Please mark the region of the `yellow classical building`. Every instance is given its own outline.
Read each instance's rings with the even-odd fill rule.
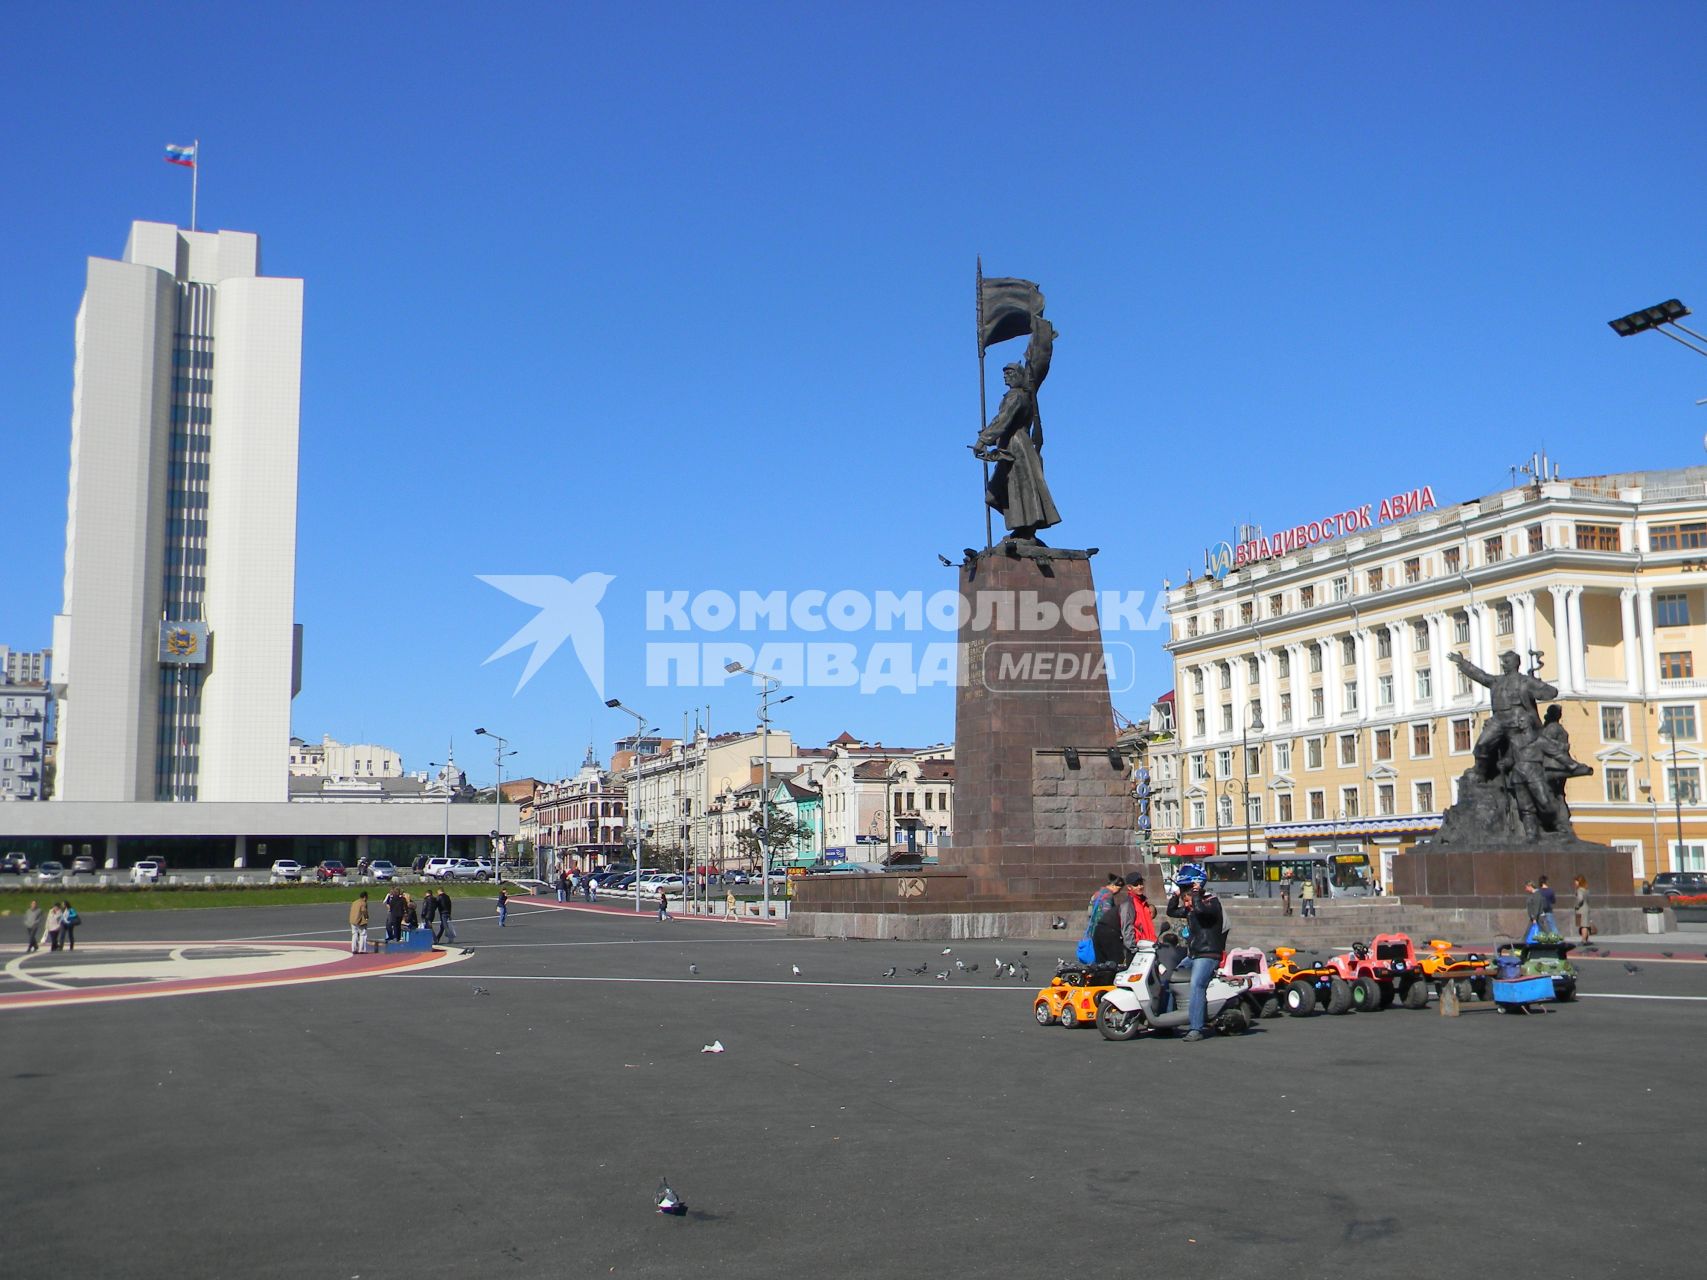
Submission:
[[[1595,773],[1570,782],[1567,795],[1580,836],[1628,850],[1638,883],[1663,870],[1707,869],[1707,815],[1702,806],[1702,704],[1707,688],[1693,661],[1707,643],[1707,467],[1559,480],[1543,464],[1533,482],[1454,506],[1438,506],[1431,489],[1414,490],[1211,552],[1213,572],[1169,592],[1179,773],[1170,798],[1157,811],[1157,836],[1190,844],[1193,854],[1362,851],[1374,876],[1389,880],[1392,856],[1437,828],[1488,712],[1488,693],[1450,660],[1454,654],[1489,672],[1508,649],[1558,689],[1573,754]]]

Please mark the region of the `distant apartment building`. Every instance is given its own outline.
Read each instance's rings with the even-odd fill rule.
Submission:
[[[51,696],[45,684],[24,684],[0,681],[0,801],[42,800],[46,798],[47,729],[50,713]]]
[[[823,763],[820,781],[825,859],[882,862],[897,853],[912,852],[934,857],[950,843],[953,826],[954,761],[951,743],[924,747],[887,747],[880,743],[867,744],[845,732],[829,744],[830,757]]]
[[[533,795],[532,814],[533,835],[543,860],[553,869],[578,868],[583,870],[608,865],[621,859],[625,832],[626,792],[621,783],[602,767],[590,746],[581,768],[572,778],[540,783]]]
[[[50,678],[51,668],[51,650],[22,651],[0,644],[0,681],[15,684],[46,684]]]
[[[326,735],[318,745],[295,737],[290,739],[288,770],[292,777],[321,777],[341,779],[401,778],[404,772],[401,755],[393,749],[373,744],[343,744]]]

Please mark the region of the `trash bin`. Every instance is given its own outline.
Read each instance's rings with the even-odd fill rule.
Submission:
[[[1650,934],[1660,934],[1664,932],[1664,918],[1662,908],[1643,908],[1644,914],[1645,931]]]

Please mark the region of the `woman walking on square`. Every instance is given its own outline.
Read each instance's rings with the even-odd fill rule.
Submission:
[[[1590,919],[1588,883],[1584,876],[1578,874],[1573,881],[1575,893],[1573,910],[1574,924],[1579,934],[1582,945],[1587,946],[1592,932],[1592,927]]]
[[[59,901],[51,903],[46,916],[46,937],[51,951],[59,951],[62,945],[61,932],[63,925],[63,912]]]
[[[62,903],[61,934],[64,949],[73,950],[75,946],[74,937],[76,928],[81,922],[80,916],[72,904],[68,900]]]
[[[27,943],[26,952],[36,952],[39,948],[39,940],[43,919],[43,913],[36,900],[32,899],[23,917]]]

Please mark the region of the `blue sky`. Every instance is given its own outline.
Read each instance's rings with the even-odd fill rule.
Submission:
[[[645,590],[939,590],[953,579],[935,560],[981,538],[971,267],[1039,280],[1061,336],[1044,398],[1058,545],[1096,546],[1099,587],[1153,592],[1246,518],[1271,529],[1427,482],[1444,502],[1492,491],[1539,446],[1574,474],[1702,462],[1707,363],[1659,337],[1615,340],[1605,320],[1670,296],[1701,302],[1702,117],[1687,97],[1707,26],[1700,4],[1435,6],[644,5],[490,6],[474,14],[399,5],[131,6],[15,9],[0,58],[0,100],[16,128],[5,204],[13,252],[0,296],[0,423],[9,477],[0,643],[43,645],[60,601],[73,322],[87,255],[117,256],[131,218],[187,220],[189,175],[162,162],[163,143],[203,140],[201,225],[259,231],[267,272],[307,279],[297,612],[307,629],[306,685],[293,710],[297,733],[390,743],[421,767],[452,734],[477,778],[476,724],[507,733],[522,771],[553,775],[624,730],[565,648],[517,695],[522,654],[481,664],[532,613],[475,575],[607,573],[607,686],[672,732],[690,705],[709,703],[715,729],[752,725],[751,690],[644,687]],[[909,744],[952,737],[952,694],[802,690],[781,721],[812,742],[841,732]],[[1135,714],[1171,682],[1160,639],[1144,637],[1138,681],[1116,704]]]

